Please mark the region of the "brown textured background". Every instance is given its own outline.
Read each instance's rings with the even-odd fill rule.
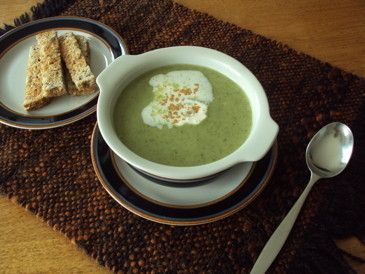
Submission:
[[[331,237],[363,232],[364,186],[360,186],[360,179],[364,148],[364,126],[363,121],[364,81],[353,75],[342,72],[305,55],[298,55],[294,51],[259,36],[199,13],[195,13],[169,2],[126,1],[122,4],[105,4],[101,6],[99,2],[85,1],[70,5],[64,14],[79,15],[96,19],[108,24],[122,34],[134,54],[158,47],[185,44],[203,45],[221,50],[237,58],[252,70],[263,84],[268,94],[273,116],[281,125],[279,166],[270,185],[255,203],[245,210],[228,219],[210,225],[188,228],[175,228],[154,224],[129,214],[110,199],[96,181],[89,159],[89,143],[84,141],[90,135],[94,117],[64,128],[41,132],[22,131],[1,126],[1,143],[5,149],[0,154],[2,191],[12,197],[73,239],[100,262],[116,269],[145,271],[149,270],[194,272],[201,270],[216,272],[248,271],[268,237],[303,188],[308,176],[304,161],[304,147],[314,131],[329,121],[340,120],[349,124],[355,133],[357,149],[350,167],[330,185],[323,183],[315,188],[287,244],[272,269],[280,272],[285,269],[292,273],[299,269],[305,272],[320,272],[342,273],[350,270],[331,241]],[[34,13],[38,16],[47,15],[47,9]],[[64,137],[60,143],[58,138],[60,134]]]

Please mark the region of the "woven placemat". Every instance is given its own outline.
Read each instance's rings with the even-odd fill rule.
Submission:
[[[101,264],[115,271],[161,273],[248,273],[266,241],[302,191],[309,177],[304,158],[305,146],[318,128],[332,121],[341,121],[349,125],[354,132],[356,143],[352,161],[344,173],[328,182],[323,182],[315,186],[287,242],[269,271],[279,273],[349,273],[353,271],[343,258],[332,238],[363,233],[365,229],[365,184],[361,183],[364,172],[365,147],[364,114],[365,80],[308,56],[298,53],[286,46],[231,24],[225,23],[205,14],[191,10],[169,1],[126,0],[122,1],[86,1],[48,1],[34,9],[34,19],[54,15],[73,15],[94,18],[114,28],[126,41],[132,55],[161,47],[180,45],[198,45],[220,50],[238,59],[255,74],[267,92],[273,118],[280,124],[278,165],[270,183],[258,199],[245,209],[231,217],[214,223],[192,227],[175,227],[157,224],[133,215],[116,203],[100,185],[94,173],[90,157],[90,137],[96,120],[94,115],[74,124],[60,128],[40,131],[22,130],[0,125],[0,191],[43,219],[53,228],[62,232]],[[31,19],[24,15],[15,23],[19,24]]]

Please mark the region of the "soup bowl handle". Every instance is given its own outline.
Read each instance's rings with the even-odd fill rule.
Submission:
[[[133,65],[133,60],[134,56],[132,55],[124,55],[120,56],[116,59],[105,69],[99,74],[96,80],[98,86],[100,90],[100,92],[116,89],[120,82],[120,69],[122,68],[126,70],[128,70],[129,66]]]
[[[244,146],[236,151],[239,153],[237,162],[246,162],[257,161],[264,157],[270,149],[274,143],[278,134],[279,128],[278,124],[270,117],[263,122],[258,124],[255,130],[254,134],[255,138],[250,138],[245,142]]]

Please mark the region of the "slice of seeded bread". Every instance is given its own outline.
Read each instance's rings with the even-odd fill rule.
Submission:
[[[83,95],[92,93],[96,91],[96,80],[94,75],[91,71],[90,67],[87,62],[87,60],[83,54],[78,41],[76,37],[73,33],[69,32],[64,34],[60,40],[61,55],[68,71],[69,71],[71,78],[77,89],[77,92],[70,90],[72,91],[68,91],[74,95]]]
[[[66,93],[62,68],[60,49],[59,44],[58,37],[56,31],[52,31],[41,32],[40,34],[36,35],[37,40],[40,50],[41,67],[42,79],[42,91],[46,97],[53,97],[60,96]]]
[[[25,89],[25,96],[23,105],[26,110],[34,110],[40,108],[45,105],[50,101],[50,98],[46,97],[42,92],[41,66],[40,57],[40,52],[39,47],[36,43],[36,45],[32,45],[29,52],[29,56],[27,70]]]
[[[70,74],[66,67],[65,63],[64,66],[64,72],[67,91],[70,95],[81,95],[90,94],[91,92],[87,90],[86,91],[82,90],[78,90],[72,79]],[[90,52],[89,46],[87,40],[84,36],[80,35],[75,35],[77,41],[82,54],[85,58],[87,64],[89,64]],[[63,43],[63,39],[65,39],[64,35],[59,36],[60,43]]]

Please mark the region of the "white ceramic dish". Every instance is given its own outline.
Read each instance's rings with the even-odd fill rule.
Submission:
[[[90,65],[91,69],[96,76],[102,71],[116,58],[122,54],[126,54],[126,48],[123,41],[116,32],[99,22],[84,18],[70,17],[53,17],[35,21],[24,25],[14,29],[0,37],[0,122],[14,127],[30,129],[37,129],[52,128],[68,124],[81,119],[94,112],[96,108],[96,103],[99,92],[90,95],[82,96],[74,96],[66,95],[55,98],[47,105],[37,110],[31,111],[26,111],[23,106],[26,74],[30,46],[36,43],[36,34],[43,31],[51,29],[57,30],[58,35],[71,31],[76,34],[84,36],[88,41],[90,49]]]
[[[120,177],[124,178],[124,182],[139,195],[144,197],[154,203],[170,207],[184,208],[195,207],[193,208],[204,206],[215,203],[231,195],[245,183],[245,178],[247,178],[254,165],[252,162],[247,162],[236,165],[229,170],[208,180],[201,183],[195,183],[190,187],[176,187],[176,184],[162,183],[157,183],[150,178],[139,173],[124,161],[113,153],[112,158],[115,169],[120,173]]]
[[[256,161],[262,158],[270,148],[275,140],[278,132],[278,126],[270,116],[267,98],[262,86],[253,74],[243,65],[232,57],[212,49],[190,46],[181,46],[154,50],[140,55],[126,55],[118,58],[100,74],[97,80],[100,90],[100,94],[97,106],[97,118],[101,133],[107,144],[122,159],[139,169],[156,176],[176,180],[196,180],[219,172],[239,163]],[[140,75],[153,69],[171,64],[187,64],[204,66],[220,72],[238,84],[245,92],[251,104],[253,118],[251,131],[247,139],[237,150],[220,160],[204,165],[188,167],[178,167],[163,165],[144,159],[127,148],[119,139],[114,128],[112,115],[116,101],[126,85]]]
[[[135,169],[121,159],[110,149],[101,135],[97,125],[96,125],[92,134],[91,143],[91,157],[94,169],[101,184],[116,202],[133,213],[146,219],[156,222],[173,225],[196,225],[213,222],[228,217],[247,206],[264,190],[270,179],[275,167],[278,154],[278,148],[276,143],[262,159],[254,163],[241,163],[209,180],[190,184],[173,184],[151,178]]]

